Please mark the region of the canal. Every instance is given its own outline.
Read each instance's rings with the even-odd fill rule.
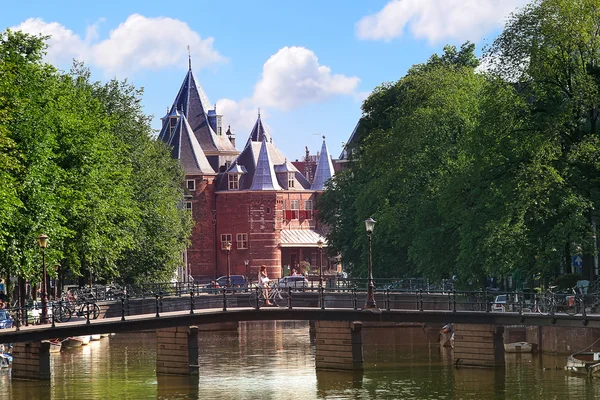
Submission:
[[[0,399],[23,400],[46,399],[229,399],[233,400],[256,399],[481,399],[600,399],[600,382],[572,375],[562,369],[566,360],[566,356],[506,354],[506,369],[457,369],[453,367],[451,350],[440,350],[436,343],[428,343],[421,327],[399,328],[394,334],[378,335],[375,330],[366,332],[364,352],[365,373],[315,372],[315,348],[309,336],[308,322],[281,321],[241,323],[238,332],[200,332],[200,375],[198,379],[175,377],[157,377],[155,373],[156,342],[154,333],[118,334],[79,348],[66,350],[51,355],[51,378],[49,382],[25,381],[11,381],[8,370],[0,372]]]

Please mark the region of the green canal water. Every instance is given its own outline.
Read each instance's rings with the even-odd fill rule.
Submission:
[[[595,399],[600,399],[600,381],[572,375],[563,370],[566,356],[507,355],[506,368],[495,370],[453,368],[451,351],[438,349],[437,343],[428,343],[422,328],[401,328],[391,335],[379,335],[376,343],[364,347],[365,373],[315,372],[315,348],[309,336],[308,322],[241,322],[239,332],[200,332],[200,375],[196,380],[178,377],[157,377],[155,373],[155,335],[151,333],[119,334],[91,343],[87,346],[51,355],[52,378],[49,382],[11,381],[9,371],[0,372],[0,399],[23,400],[48,399],[229,399],[233,400],[256,399],[288,400],[299,399]],[[369,343],[379,334],[370,332]]]

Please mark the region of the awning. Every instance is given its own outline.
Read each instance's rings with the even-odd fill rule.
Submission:
[[[306,229],[307,230],[295,229],[282,229],[280,232],[280,246],[289,248],[290,247],[311,247],[316,248],[319,240],[323,241],[323,247],[327,247],[326,238],[315,231]]]

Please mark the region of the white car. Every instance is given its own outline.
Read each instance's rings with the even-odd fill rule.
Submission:
[[[492,311],[497,311],[502,312],[507,310],[506,305],[507,307],[507,296],[506,294],[502,294],[495,297],[494,303],[492,305]]]
[[[285,276],[287,277],[280,278],[278,282],[279,287],[282,288],[290,287],[295,288],[304,288],[308,287],[308,280],[303,276]]]

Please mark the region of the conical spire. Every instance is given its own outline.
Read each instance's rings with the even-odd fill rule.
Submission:
[[[179,160],[187,174],[215,174],[214,170],[209,163],[188,122],[184,114],[179,119],[175,127],[172,138],[168,144],[172,147],[172,157]]]
[[[180,89],[170,109],[170,114],[174,112],[178,112],[185,116],[196,137],[199,144],[205,152],[231,151],[235,151],[235,148],[227,137],[222,136],[218,136],[210,125],[208,117],[208,112],[210,109],[210,102],[200,86],[197,83],[191,70],[188,71]],[[159,135],[159,139],[165,141],[169,141],[169,128],[168,124],[163,124],[163,127]]]
[[[329,155],[325,140],[325,136],[323,136],[323,142],[314,178],[311,188],[313,190],[324,190],[325,185],[328,180],[334,175],[334,171],[333,166],[330,155]]]
[[[248,190],[280,190],[281,188],[278,183],[276,177],[273,164],[271,160],[267,146],[268,146],[266,139],[263,136],[263,139],[260,151],[256,165],[255,171],[251,186]]]
[[[265,129],[262,122],[260,114],[260,110],[259,109],[257,120],[251,132],[249,140],[251,141],[258,142],[262,142],[265,137],[267,142],[271,142],[271,138],[267,131]]]

